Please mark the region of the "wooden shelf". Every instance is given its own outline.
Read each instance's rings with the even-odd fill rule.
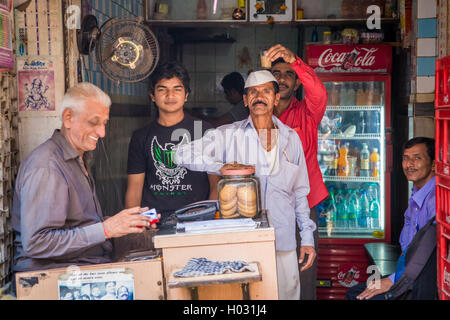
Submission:
[[[362,24],[366,23],[367,19],[368,18],[337,18],[335,19],[305,19],[293,21],[294,24],[305,25],[336,25],[357,24]],[[384,24],[393,24],[398,23],[401,21],[397,18],[381,18],[381,23]]]
[[[228,20],[145,20],[149,25],[158,26],[191,28],[196,27],[236,27],[256,25],[268,25],[267,21]],[[348,19],[340,18],[338,19],[306,19],[291,21],[276,21],[273,23],[277,25],[296,26],[321,25],[360,25],[366,23],[367,18],[358,18]],[[397,18],[381,18],[381,24],[395,24],[401,21]]]

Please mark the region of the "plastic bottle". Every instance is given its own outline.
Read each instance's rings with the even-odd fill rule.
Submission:
[[[348,101],[348,105],[353,106],[357,105],[356,104],[356,91],[353,84],[349,84],[349,86],[347,92]]]
[[[312,33],[311,41],[313,42],[317,42],[318,40],[318,32],[317,27],[315,27]]]
[[[378,189],[376,184],[371,183],[368,185],[367,194],[370,202],[371,201],[374,199],[375,199],[379,200],[378,195]]]
[[[337,175],[338,165],[338,160],[339,156],[338,147],[336,144],[335,147],[333,158],[331,161],[331,170],[330,168],[329,175],[331,176],[335,176]]]
[[[344,196],[342,190],[343,189],[338,189],[338,190],[334,198],[335,200],[336,205],[338,205],[343,202],[344,198]]]
[[[360,154],[360,176],[365,177],[369,177],[370,175],[369,156],[370,156],[369,153],[368,147],[366,143],[362,143],[362,148]]]
[[[363,134],[367,133],[366,123],[365,118],[364,111],[360,111],[357,125],[358,128],[357,133],[359,134]]]
[[[351,193],[349,197],[348,212],[349,228],[353,229],[358,227],[358,218],[359,218],[361,214],[361,210],[358,196],[356,190],[351,190]]]
[[[368,113],[370,113],[368,124],[368,133],[380,133],[380,115],[378,111],[373,111]]]
[[[366,94],[366,99],[367,103],[366,105],[370,106],[375,105],[375,98],[376,100],[375,93],[375,86],[374,82],[369,82]]]
[[[334,200],[332,200],[328,209],[327,216],[327,228],[335,228],[336,226],[337,214],[337,210],[336,205]]]
[[[337,227],[344,228],[348,228],[348,211],[347,200],[343,198],[342,202],[337,205]]]
[[[348,193],[349,191],[347,187],[347,184],[343,183],[341,186],[342,194],[345,199],[349,198],[348,197]]]
[[[381,105],[382,100],[381,97],[381,89],[379,84],[377,83],[376,82],[374,86],[373,99],[373,105]]]
[[[326,227],[326,222],[327,208],[327,204],[328,206],[327,199],[316,206],[316,208],[318,216],[318,226],[321,227]]]
[[[340,101],[340,89],[338,84],[333,84],[333,86],[331,90],[331,105],[334,106],[338,106]]]
[[[331,31],[324,31],[323,34],[323,44],[331,44]]]
[[[197,19],[204,20],[202,19],[207,19],[208,15],[207,7],[206,5],[206,1],[204,0],[198,0],[197,5]]]
[[[339,105],[343,106],[347,106],[349,105],[348,102],[348,84],[344,84],[341,88],[340,95],[340,101]]]
[[[356,105],[361,106],[361,105],[365,105],[365,99],[363,87],[362,85],[358,85],[357,87],[356,94]]]
[[[373,150],[372,154],[370,156],[370,167],[371,177],[373,177],[378,178],[380,173],[379,171],[380,169],[380,161],[378,151],[378,149],[376,148],[371,149]]]
[[[340,112],[336,112],[335,115],[335,119],[334,119],[336,123],[332,130],[332,134],[336,134],[338,135],[342,134],[342,120],[343,118],[341,113]]]
[[[361,190],[360,205],[360,215],[358,221],[358,227],[363,228],[368,228],[369,224],[370,208],[370,204],[365,190]]]
[[[375,116],[375,120],[374,133],[380,133],[380,113],[378,112],[376,112]]]
[[[379,207],[378,199],[373,199],[370,204],[370,228],[373,229],[378,229],[380,228],[379,221],[380,205]]]
[[[327,104],[328,105],[332,105],[331,100],[331,94],[333,86],[333,83],[327,82],[325,82],[324,85],[328,94],[327,97],[328,97]]]
[[[348,143],[347,143],[339,149],[338,169],[338,176],[348,176],[349,172],[348,159]]]
[[[337,210],[334,195],[333,189],[332,188],[329,192],[329,205],[327,209],[326,220],[327,229],[328,228],[333,228],[336,226]]]

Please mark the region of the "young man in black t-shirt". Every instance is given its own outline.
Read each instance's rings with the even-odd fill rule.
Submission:
[[[134,132],[130,141],[128,159],[128,185],[125,198],[125,204],[127,208],[143,205],[150,208],[155,208],[161,215],[162,223],[171,212],[193,202],[210,199],[217,199],[217,183],[220,177],[200,172],[191,171],[174,163],[172,156],[175,148],[180,145],[202,137],[206,130],[212,128],[208,123],[184,113],[183,107],[190,92],[188,73],[182,65],[176,62],[170,62],[159,65],[152,74],[149,95],[158,108],[158,118],[146,126]]]

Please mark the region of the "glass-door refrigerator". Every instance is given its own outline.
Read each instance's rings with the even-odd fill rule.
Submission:
[[[328,91],[328,102],[326,110],[318,129],[318,158],[321,171],[330,196],[317,207],[319,236],[317,299],[343,299],[348,288],[366,280],[372,273],[364,247],[365,243],[381,241],[391,242],[390,223],[390,174],[392,166],[391,121],[391,110],[390,106],[391,94],[391,47],[386,45],[307,45],[307,64],[313,67]]]

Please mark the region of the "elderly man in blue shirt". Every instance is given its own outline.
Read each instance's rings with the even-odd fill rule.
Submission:
[[[300,287],[298,265],[308,256],[302,270],[308,269],[312,264],[316,255],[313,236],[316,225],[311,219],[307,198],[309,191],[308,175],[302,145],[296,132],[273,116],[273,110],[280,98],[278,83],[269,70],[251,72],[245,84],[244,103],[249,109],[251,115],[248,119],[221,126],[214,130],[209,130],[202,138],[181,146],[176,150],[175,161],[191,170],[204,171],[216,174],[233,162],[246,165],[253,165],[261,186],[262,208],[267,210],[275,230],[275,241],[277,261],[277,270],[279,299],[300,300]],[[302,240],[299,260],[296,251],[296,223],[298,224]]]
[[[392,286],[399,278],[405,266],[405,253],[416,233],[434,217],[436,213],[435,186],[435,143],[434,139],[423,137],[417,137],[410,140],[405,144],[402,159],[402,166],[404,174],[408,180],[413,182],[412,194],[409,200],[409,205],[404,214],[404,225],[400,235],[399,243],[400,243],[402,254],[397,265],[397,269],[395,273],[387,277],[381,279],[378,286],[372,285],[361,284],[349,289],[346,295],[346,299],[355,299],[364,300],[368,299],[377,300],[385,300],[384,294],[389,291]]]

